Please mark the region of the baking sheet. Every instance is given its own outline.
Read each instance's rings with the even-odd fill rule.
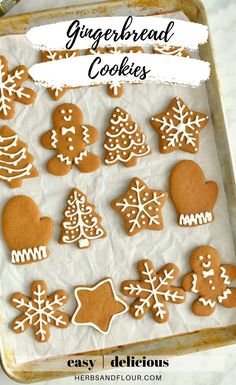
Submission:
[[[35,164],[41,175],[37,178],[25,180],[21,188],[14,190],[2,183],[0,204],[2,208],[11,196],[24,194],[32,197],[41,208],[41,214],[51,216],[55,222],[55,230],[49,246],[52,255],[45,261],[25,266],[15,266],[10,263],[10,253],[1,235],[0,254],[0,278],[7,319],[9,322],[19,314],[6,302],[9,296],[14,290],[29,294],[31,281],[44,278],[48,286],[49,292],[59,289],[66,289],[70,294],[70,300],[64,309],[71,314],[77,305],[73,293],[74,285],[92,285],[104,277],[112,276],[117,291],[123,279],[137,279],[136,262],[146,257],[152,260],[157,269],[170,261],[180,266],[181,276],[189,271],[189,256],[193,248],[200,245],[209,244],[218,249],[222,256],[223,263],[235,263],[235,257],[231,230],[226,205],[219,163],[211,120],[200,135],[200,149],[197,155],[193,155],[182,152],[174,152],[168,155],[161,155],[158,150],[158,136],[148,122],[151,116],[166,109],[169,102],[174,96],[179,96],[193,109],[210,115],[205,86],[194,88],[153,84],[134,85],[126,84],[124,95],[119,99],[112,99],[106,93],[104,86],[84,88],[68,91],[59,102],[54,102],[43,88],[39,89],[35,105],[26,106],[16,103],[16,114],[13,120],[5,122],[17,132],[22,140],[29,144],[30,151],[35,157]],[[55,106],[65,102],[77,104],[83,112],[84,122],[96,126],[100,133],[100,140],[88,148],[103,157],[103,147],[104,134],[111,112],[116,105],[128,110],[135,121],[139,123],[152,149],[152,155],[141,158],[137,167],[127,169],[121,164],[112,167],[102,166],[97,172],[89,174],[80,174],[74,167],[71,173],[63,177],[56,177],[46,172],[45,163],[55,153],[43,148],[39,142],[41,134],[52,127],[51,116]],[[165,226],[163,231],[159,232],[144,230],[132,238],[125,235],[122,218],[111,209],[110,202],[126,191],[130,179],[137,175],[152,188],[168,191],[168,176],[173,165],[183,159],[193,159],[202,167],[207,179],[217,181],[219,189],[219,196],[214,211],[216,219],[212,224],[190,228],[182,228],[177,225],[176,214],[170,199],[166,203],[163,212]],[[236,309],[228,309],[218,306],[212,316],[204,318],[194,316],[191,312],[191,304],[195,296],[188,293],[186,303],[179,305],[169,304],[170,320],[162,325],[155,323],[149,313],[142,320],[136,321],[127,313],[115,319],[109,334],[104,336],[91,327],[71,325],[68,329],[51,328],[51,338],[47,344],[40,344],[35,341],[31,329],[20,335],[12,334],[13,349],[17,364],[38,358],[86,351],[157,338],[205,328],[230,325],[236,314]],[[103,224],[108,234],[106,238],[94,241],[88,250],[79,250],[76,245],[59,245],[57,241],[60,230],[59,225],[62,219],[68,193],[73,186],[81,189],[96,206],[98,213],[103,217]],[[0,52],[7,57],[11,68],[21,63],[29,66],[38,61],[38,55],[23,36],[0,37]],[[182,13],[178,13],[177,18],[185,18]],[[28,85],[37,89],[29,80]]]

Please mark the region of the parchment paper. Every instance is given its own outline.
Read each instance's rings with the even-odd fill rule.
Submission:
[[[29,144],[29,149],[35,158],[35,164],[40,174],[38,178],[25,180],[22,187],[18,189],[11,189],[1,182],[0,210],[11,196],[23,194],[32,197],[40,207],[42,216],[51,216],[55,222],[55,230],[49,246],[51,254],[46,261],[23,266],[15,266],[10,263],[10,252],[0,233],[0,280],[7,320],[9,324],[19,313],[7,303],[8,297],[12,292],[19,291],[29,295],[32,280],[42,279],[46,281],[49,292],[59,289],[66,289],[70,295],[69,303],[64,307],[71,315],[76,306],[73,290],[77,285],[92,285],[101,279],[109,276],[113,278],[117,292],[123,279],[137,279],[136,262],[144,258],[151,258],[158,271],[165,263],[172,262],[180,266],[181,276],[189,271],[189,257],[192,250],[198,246],[208,244],[218,249],[222,256],[223,263],[235,263],[231,230],[225,200],[219,163],[211,120],[200,135],[200,151],[195,155],[176,151],[168,155],[160,155],[158,148],[158,136],[148,122],[151,116],[166,109],[168,104],[173,97],[180,96],[192,109],[210,115],[205,86],[194,88],[153,84],[134,85],[126,84],[124,95],[118,100],[113,99],[106,94],[105,86],[69,90],[60,101],[54,102],[45,89],[39,88],[35,104],[27,106],[17,103],[15,119],[5,122],[17,132],[22,140]],[[41,134],[52,127],[51,115],[55,107],[65,102],[72,102],[80,107],[84,116],[84,123],[94,125],[100,131],[100,139],[89,149],[103,157],[103,148],[104,134],[111,112],[116,105],[127,110],[135,121],[139,123],[152,149],[152,155],[141,158],[137,167],[127,169],[121,163],[111,167],[103,165],[96,173],[82,174],[75,168],[66,176],[58,177],[48,174],[45,168],[46,161],[55,153],[43,148],[39,142]],[[217,181],[219,189],[219,195],[214,211],[216,220],[208,225],[189,228],[182,228],[177,225],[175,210],[169,197],[163,211],[165,227],[161,232],[144,230],[133,237],[128,237],[124,231],[122,218],[111,208],[110,202],[126,191],[129,181],[135,176],[141,177],[151,188],[168,190],[168,178],[172,167],[181,159],[192,159],[202,167],[207,179]],[[188,293],[186,303],[179,305],[169,304],[170,317],[169,321],[161,325],[154,322],[150,313],[138,321],[132,318],[128,313],[116,318],[108,335],[103,335],[91,327],[71,325],[68,329],[51,328],[51,336],[48,343],[40,344],[36,342],[31,329],[20,335],[11,334],[16,363],[57,355],[82,352],[187,332],[204,328],[230,325],[236,316],[236,309],[226,309],[217,305],[215,312],[209,317],[195,317],[191,311],[191,304],[195,296]],[[94,241],[89,249],[79,250],[75,244],[67,245],[59,245],[57,241],[59,234],[59,225],[63,217],[67,196],[72,187],[77,187],[87,194],[89,201],[93,202],[103,219],[103,224],[108,234],[106,238]],[[24,36],[11,36],[0,38],[0,51],[9,61],[10,69],[17,65],[22,64],[29,66],[38,61],[39,54],[30,45]],[[28,86],[38,89],[32,82],[27,81]],[[183,18],[182,13],[176,16]]]

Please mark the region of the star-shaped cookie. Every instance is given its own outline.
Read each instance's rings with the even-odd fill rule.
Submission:
[[[130,183],[127,192],[123,195],[112,202],[112,208],[123,217],[125,229],[128,235],[131,236],[141,231],[142,228],[146,228],[152,230],[163,230],[163,220],[161,210],[167,200],[168,194],[165,192],[158,190],[151,190],[140,178],[134,177]]]
[[[199,134],[208,122],[208,116],[202,113],[190,110],[181,98],[177,97],[171,101],[167,110],[154,116],[150,119],[150,123],[155,130],[159,135],[159,149],[162,154],[166,154],[178,149],[186,152],[197,153],[199,149]]]
[[[76,325],[88,325],[93,327],[103,334],[109,333],[112,322],[114,318],[126,312],[129,308],[126,302],[124,301],[116,294],[112,278],[106,278],[91,287],[80,286],[75,288],[75,295],[78,305],[72,317],[72,323]]]

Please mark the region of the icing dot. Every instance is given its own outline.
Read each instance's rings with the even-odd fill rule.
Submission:
[[[214,282],[211,280],[209,280],[209,283],[212,284]]]
[[[107,140],[110,142],[112,142],[112,139]]]
[[[69,150],[73,151],[72,150],[75,148],[73,146],[69,146]]]
[[[141,218],[145,218],[145,215],[143,214],[142,213]]]
[[[150,194],[147,192],[143,195],[148,196]]]
[[[199,132],[198,130],[195,131],[197,135]]]
[[[123,134],[122,133],[121,138],[125,138],[125,135]]]
[[[131,194],[129,197],[129,199],[132,199],[133,198]]]
[[[146,224],[146,222],[144,221],[140,222],[143,224]]]
[[[118,139],[115,139],[115,142],[118,143],[119,142]]]
[[[145,197],[143,197],[143,201],[146,201],[148,199]]]
[[[62,109],[61,112],[63,115],[65,112],[65,110]]]
[[[165,114],[169,116],[171,114],[168,112]]]
[[[148,206],[148,210],[151,211],[152,210],[152,206]]]
[[[211,289],[214,290],[215,290],[215,286],[212,286]]]
[[[127,217],[130,217],[132,215],[129,213],[128,212]]]
[[[193,115],[193,113],[194,112],[190,111],[190,115]]]
[[[124,141],[124,144],[127,144],[127,141]]]
[[[71,113],[73,112],[72,109],[69,109],[68,112]]]
[[[198,260],[203,260],[204,257],[202,256],[197,257],[200,259]]]
[[[139,153],[142,153],[142,150],[140,148]]]
[[[136,203],[136,199],[132,199],[132,202],[135,203]]]
[[[133,210],[132,209],[131,214],[135,214],[135,210]]]
[[[182,147],[182,143],[179,143],[179,147]]]
[[[163,149],[166,150],[167,148],[167,146],[164,146]]]
[[[159,209],[157,208],[155,208],[155,211],[159,211]]]
[[[70,137],[67,138],[68,142],[72,142],[72,138]]]
[[[198,150],[197,146],[194,150],[196,153]]]
[[[162,135],[161,138],[164,139],[165,139],[165,135]]]
[[[127,136],[130,138],[128,139],[132,139],[132,135]]]
[[[111,126],[111,129],[114,130],[116,128],[113,126]]]

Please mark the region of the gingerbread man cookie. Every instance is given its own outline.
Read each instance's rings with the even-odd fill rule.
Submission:
[[[176,150],[180,150],[194,154],[198,152],[199,148],[199,134],[208,122],[208,116],[202,113],[190,110],[181,98],[176,97],[170,103],[166,111],[158,114],[154,116],[150,119],[150,123],[155,130],[159,135],[159,149],[162,154],[167,154]]]
[[[41,51],[41,62],[55,61],[56,60],[72,58],[80,55],[80,51],[78,50],[69,51],[71,50],[65,50],[63,51]],[[54,101],[57,101],[62,98],[62,97],[66,92],[66,91],[70,89],[69,87],[65,87],[61,86],[62,87],[51,87],[47,88],[48,91],[51,97]]]
[[[72,319],[72,323],[76,325],[87,325],[93,327],[103,334],[109,333],[113,319],[125,313],[129,308],[126,302],[121,299],[116,293],[112,278],[106,278],[91,287],[80,286],[75,288],[75,296],[78,303],[78,306],[73,315]]]
[[[167,303],[168,302],[176,304],[182,304],[185,300],[185,293],[183,289],[176,286],[172,286],[172,283],[178,278],[179,270],[176,265],[169,263],[164,266],[156,273],[154,266],[150,260],[146,259],[138,262],[137,269],[141,280],[133,280],[123,281],[121,287],[121,291],[124,295],[137,298],[130,307],[130,315],[136,319],[140,319],[144,317],[146,313],[150,310],[152,313],[153,318],[156,322],[161,323],[168,321],[169,317],[169,313]]]
[[[69,296],[67,292],[63,290],[58,290],[54,292],[49,296],[47,294],[47,284],[43,281],[39,280],[32,283],[31,290],[31,297],[30,297],[18,292],[12,295],[9,302],[14,307],[22,313],[12,322],[12,330],[16,333],[22,333],[32,326],[36,340],[41,343],[47,342],[50,336],[50,324],[59,328],[67,328],[70,324],[70,319],[69,315],[57,309],[65,305],[68,300]]]
[[[214,312],[217,303],[227,308],[236,307],[236,288],[230,286],[232,281],[236,279],[236,266],[229,264],[220,264],[220,256],[217,250],[209,246],[200,246],[193,251],[190,257],[190,264],[192,271],[184,276],[182,280],[182,285],[185,290],[197,294],[198,298],[192,303],[192,310],[195,315],[202,316],[208,316]]]
[[[8,184],[12,188],[16,188],[21,186],[24,179],[38,176],[38,172],[33,163],[34,157],[27,151],[28,145],[21,141],[18,136],[11,128],[7,126],[0,127],[0,182],[2,181]]]
[[[123,195],[112,202],[112,208],[123,217],[124,225],[127,235],[132,236],[136,234],[142,230],[143,227],[151,230],[162,230],[164,226],[161,211],[167,199],[168,195],[167,193],[159,190],[151,190],[140,178],[133,178],[130,183],[127,192]]]
[[[198,164],[193,161],[185,160],[176,164],[171,171],[169,182],[170,186],[170,194],[178,216],[177,220],[180,226],[195,226],[210,223],[214,220],[213,208],[217,199],[218,191],[217,184],[213,181],[206,181],[202,170]]]
[[[27,264],[44,260],[49,256],[48,244],[52,235],[54,224],[52,219],[48,217],[41,217],[40,214],[39,208],[31,198],[26,196],[17,196],[10,199],[5,206],[2,213],[2,230],[3,236],[11,251],[11,262],[18,265]]]
[[[138,158],[142,157],[151,153],[151,150],[148,144],[146,144],[146,136],[142,132],[138,124],[133,121],[129,113],[117,106],[113,111],[109,121],[109,125],[105,133],[106,138],[104,143],[105,153],[105,161],[106,165],[112,165],[118,162],[122,162],[126,167],[132,167],[136,165],[138,161]]]
[[[4,56],[0,56],[0,119],[4,119],[4,120],[13,118],[15,113],[14,104],[15,101],[25,104],[30,104],[34,102],[36,95],[35,91],[22,85],[27,80],[29,76],[27,68],[23,65],[16,67],[13,71],[9,72],[8,69],[8,61]]]
[[[98,131],[93,127],[83,123],[83,116],[81,111],[75,104],[66,103],[59,106],[54,110],[53,119],[54,128],[42,135],[41,140],[41,144],[47,149],[54,150],[58,153],[47,162],[47,169],[49,173],[59,176],[69,173],[74,163],[80,172],[86,173],[96,171],[100,166],[101,162],[98,156],[86,150],[86,147],[94,143],[98,137]]]

